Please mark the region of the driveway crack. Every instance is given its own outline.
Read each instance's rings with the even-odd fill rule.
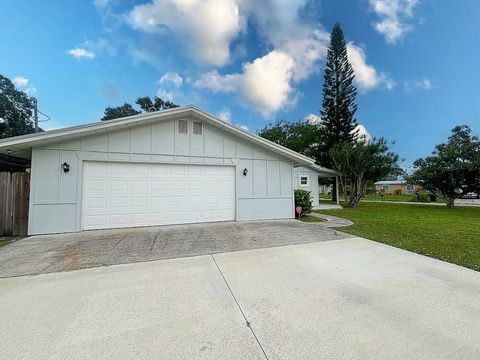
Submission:
[[[214,257],[213,254],[210,254],[212,259],[216,266],[226,285],[229,291],[245,321],[246,325],[250,330],[254,338],[261,350],[265,358],[265,359],[270,360],[269,359],[252,326],[251,322],[248,320],[244,312],[227,281],[224,275]]]

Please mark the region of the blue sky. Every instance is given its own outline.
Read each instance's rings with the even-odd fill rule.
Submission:
[[[394,149],[404,159],[406,167],[417,158],[429,154],[435,144],[446,139],[451,128],[458,124],[469,124],[476,133],[480,133],[480,94],[477,84],[480,80],[480,30],[479,26],[480,2],[476,0],[341,0],[266,0],[261,2],[253,0],[121,0],[45,1],[3,0],[0,6],[3,29],[0,38],[0,73],[15,80],[17,87],[38,97],[41,110],[51,116],[52,120],[41,125],[47,129],[97,121],[106,106],[115,106],[125,102],[134,103],[136,96],[157,95],[180,104],[192,104],[255,131],[279,118],[294,121],[307,118],[314,120],[320,109],[325,50],[328,45],[328,33],[335,21],[340,21],[349,45],[349,56],[356,73],[359,91],[357,119],[371,135],[395,141]]]

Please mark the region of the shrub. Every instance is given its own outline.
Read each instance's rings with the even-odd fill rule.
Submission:
[[[302,211],[300,215],[304,216],[308,214],[312,211],[312,204],[311,195],[310,191],[308,191],[301,189],[297,189],[294,191],[295,203],[295,207],[299,206],[302,207]]]
[[[402,195],[402,193],[401,189],[398,189],[394,190],[394,195]]]

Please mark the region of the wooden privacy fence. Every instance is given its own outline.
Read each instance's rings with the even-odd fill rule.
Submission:
[[[0,172],[0,236],[23,236],[27,235],[28,223],[29,193],[30,179],[30,174],[26,172]]]

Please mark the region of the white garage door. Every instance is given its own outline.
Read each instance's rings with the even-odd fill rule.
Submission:
[[[234,220],[235,214],[235,196],[234,167],[226,166],[120,163],[100,162],[84,162],[84,167],[82,225],[82,229],[97,229],[205,222],[223,221]]]

